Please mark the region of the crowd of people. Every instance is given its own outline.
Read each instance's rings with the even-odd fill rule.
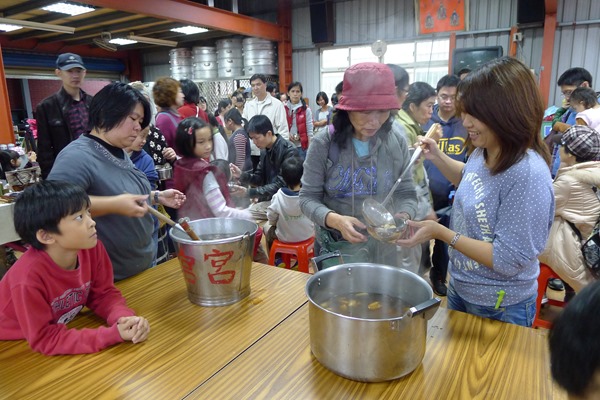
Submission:
[[[448,297],[448,308],[528,327],[534,321],[540,261],[552,268],[562,279],[552,285],[565,285],[568,300],[596,280],[581,255],[581,244],[594,230],[600,214],[600,132],[600,109],[590,74],[582,68],[570,68],[557,80],[566,101],[553,115],[553,131],[544,139],[540,131],[545,112],[539,88],[528,66],[514,58],[498,58],[472,71],[442,77],[434,87],[425,82],[409,82],[409,74],[401,66],[362,62],[347,69],[332,98],[320,91],[310,109],[301,82],[291,82],[282,98],[274,84],[258,73],[250,78],[251,99],[243,88],[218,102],[213,114],[194,81],[158,78],[150,92],[142,82],[109,84],[92,97],[81,89],[86,70],[80,56],[68,53],[58,56],[56,74],[64,82],[61,90],[37,105],[38,161],[45,181],[23,191],[15,208],[15,229],[31,247],[0,282],[0,339],[27,339],[34,350],[49,354],[91,353],[121,341],[143,342],[149,334],[149,322],[129,309],[112,282],[129,277],[157,265],[160,225],[147,209],[157,207],[175,220],[178,214],[195,219],[219,217],[254,219],[247,205],[257,202],[269,202],[265,231],[267,252],[274,241],[299,242],[315,237],[315,255],[341,251],[345,262],[368,262],[398,266],[430,279],[435,294]],[[398,226],[408,227],[397,240],[381,241],[368,234],[362,203],[368,198],[383,203],[388,196],[385,206]],[[86,305],[107,321],[109,327],[78,332],[64,327]],[[55,302],[61,292],[79,290],[78,300],[60,308]],[[155,168],[169,163],[173,167],[174,177],[160,180]],[[16,157],[2,154],[2,171],[20,167]],[[420,146],[424,154],[410,166],[411,153]],[[342,261],[330,258],[319,265],[323,269]],[[424,134],[436,123],[432,138]],[[264,261],[264,250],[254,258]]]

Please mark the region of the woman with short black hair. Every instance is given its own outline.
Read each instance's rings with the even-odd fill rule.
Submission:
[[[151,239],[154,227],[152,217],[147,213],[149,205],[158,203],[171,207],[179,208],[185,199],[184,195],[176,190],[152,191],[146,175],[135,167],[124,149],[131,145],[144,128],[150,124],[150,104],[141,92],[126,84],[115,82],[106,86],[95,95],[90,106],[89,120],[91,125],[91,132],[70,143],[59,155],[47,179],[68,181],[83,187],[90,197],[92,213],[97,223],[98,236],[105,246],[111,259],[116,280],[124,279],[153,266],[156,254],[156,249]]]

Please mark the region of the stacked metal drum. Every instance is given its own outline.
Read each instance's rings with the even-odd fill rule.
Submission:
[[[250,76],[254,74],[277,75],[276,49],[274,42],[257,38],[246,38],[242,40],[243,49],[244,71],[245,76]]]
[[[194,80],[216,79],[218,77],[217,52],[215,47],[205,46],[192,47],[193,69],[193,73],[192,75]]]
[[[192,54],[189,48],[176,48],[169,51],[170,62],[170,69],[171,77],[177,80],[186,79],[192,79]]]
[[[216,41],[217,56],[218,74],[218,78],[231,78],[243,76],[242,39],[237,38],[220,39]]]

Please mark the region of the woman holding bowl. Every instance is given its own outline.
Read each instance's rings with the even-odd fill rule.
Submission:
[[[126,84],[115,82],[106,86],[95,95],[90,106],[89,120],[92,130],[67,146],[59,155],[52,169],[48,179],[69,181],[84,188],[90,197],[92,214],[96,222],[98,236],[105,246],[113,264],[115,280],[120,280],[138,273],[154,265],[156,250],[152,241],[153,224],[152,217],[147,213],[149,205],[158,203],[171,207],[179,208],[185,200],[185,196],[177,190],[151,191],[150,184],[144,173],[136,169],[124,149],[129,147],[150,121],[150,104],[141,92]]]
[[[314,144],[309,147],[304,166],[300,203],[303,213],[314,222],[316,227],[315,246],[316,254],[328,253],[337,250],[354,256],[344,258],[344,262],[376,262],[397,266],[396,247],[394,243],[379,242],[367,234],[362,212],[364,199],[371,198],[382,202],[398,178],[409,166],[409,152],[401,127],[389,113],[400,108],[396,92],[393,74],[385,64],[371,63],[360,63],[352,66],[345,71],[343,84],[344,92],[337,106],[333,119],[335,133],[323,132],[314,137]],[[394,216],[400,218],[413,218],[416,211],[416,198],[412,178],[408,174],[398,187],[387,206]]]
[[[458,86],[458,107],[473,150],[466,164],[452,159],[440,151],[435,141],[425,138],[418,139],[425,147],[425,155],[457,188],[449,229],[434,221],[409,221],[409,225],[418,229],[412,238],[399,241],[402,246],[414,245],[436,239],[449,243],[449,270],[451,278],[448,289],[448,308],[524,326],[531,326],[536,312],[535,306],[539,268],[538,255],[544,250],[554,215],[554,199],[549,166],[550,156],[539,135],[544,109],[543,102],[533,75],[527,66],[516,59],[504,57],[490,62],[469,74]]]

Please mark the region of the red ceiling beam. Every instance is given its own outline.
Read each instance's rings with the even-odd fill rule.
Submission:
[[[557,6],[558,0],[545,0],[545,16],[543,36],[543,43],[540,73],[540,90],[546,106],[548,106],[551,83],[552,65],[554,46],[556,29],[557,27]]]
[[[128,58],[127,51],[121,51],[113,52],[101,49],[94,46],[82,45],[70,46],[65,43],[67,42],[53,42],[41,43],[35,39],[31,39],[16,41],[11,41],[8,36],[4,36],[0,35],[0,46],[5,49],[27,50],[42,53],[58,54],[66,52],[70,52],[78,54],[84,57],[115,58],[122,59]]]
[[[77,0],[77,2],[91,5],[106,8],[181,22],[187,24],[244,35],[263,38],[269,40],[280,41],[282,35],[280,27],[276,24],[228,11],[182,0]]]
[[[15,140],[13,130],[11,113],[7,87],[5,76],[3,60],[2,58],[1,45],[0,48],[0,143],[14,143]]]

